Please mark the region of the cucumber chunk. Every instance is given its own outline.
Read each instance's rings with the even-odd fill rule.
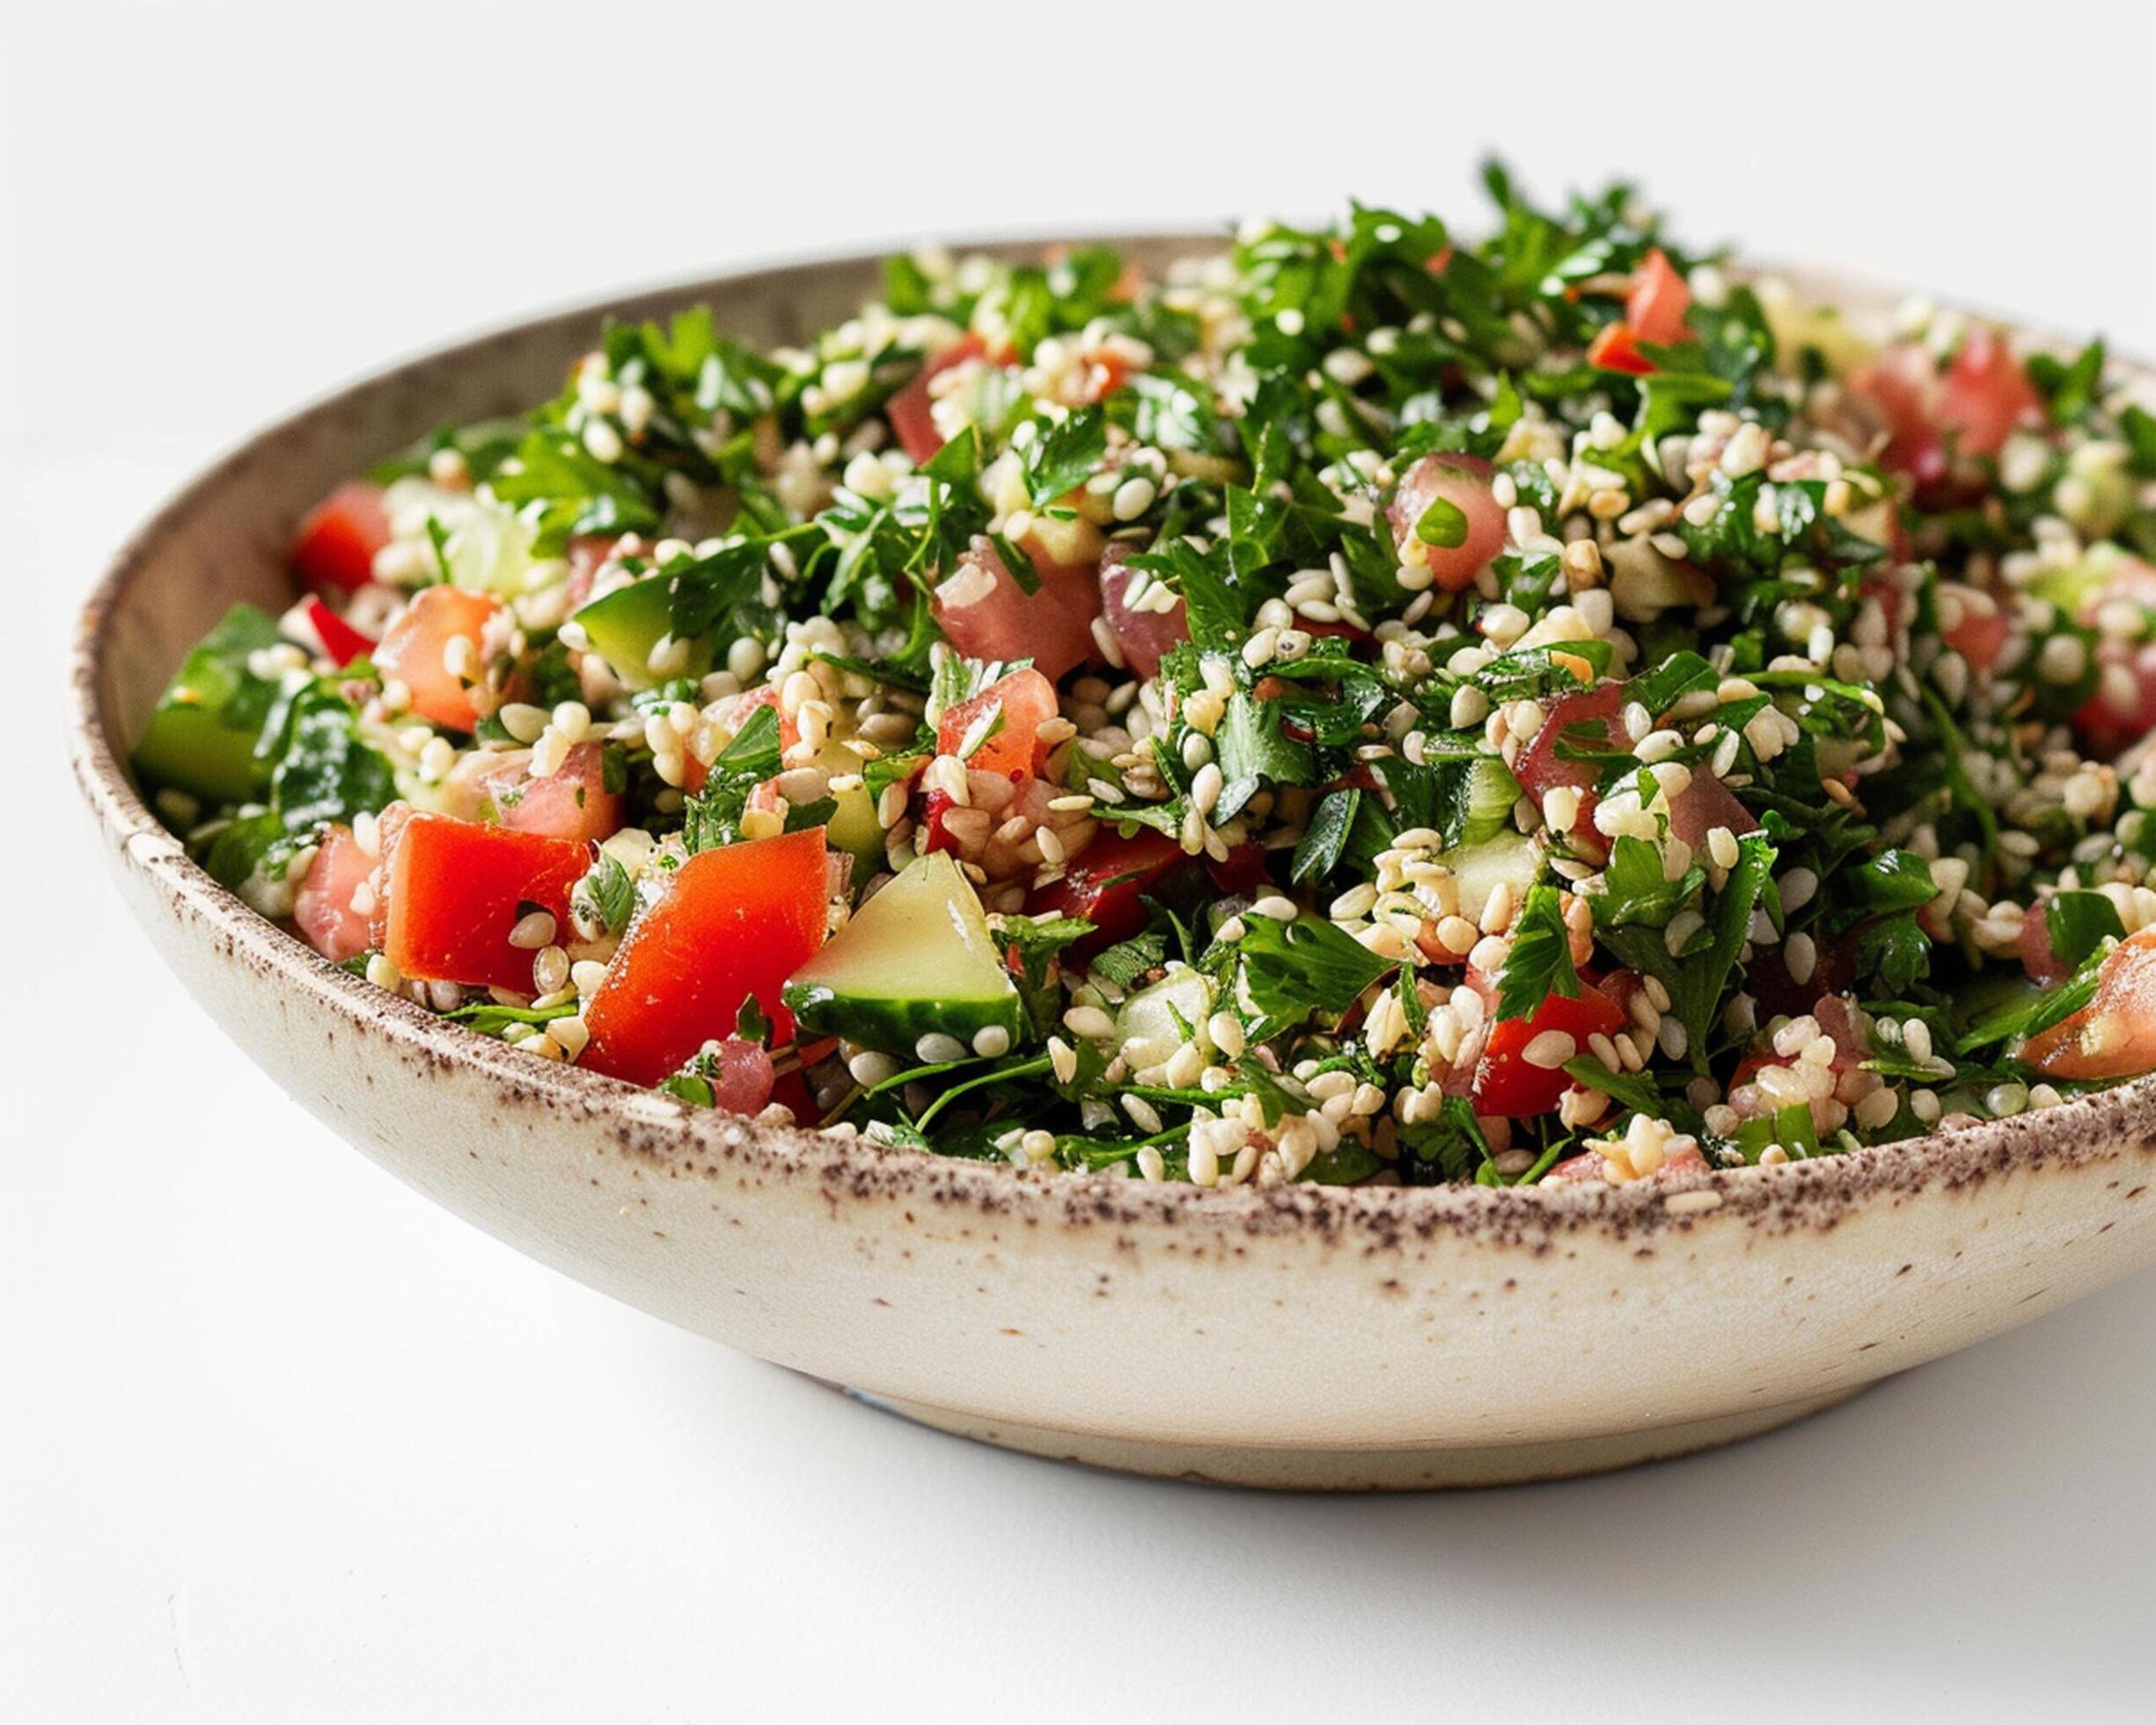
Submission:
[[[1541,874],[1544,855],[1534,840],[1509,829],[1479,843],[1457,847],[1440,854],[1436,860],[1450,870],[1456,883],[1459,914],[1471,921],[1478,919],[1493,890],[1501,883],[1510,886],[1514,905],[1522,904]]]
[[[1117,1052],[1122,1053],[1133,1073],[1166,1063],[1185,1042],[1193,1039],[1209,1046],[1206,1028],[1214,1009],[1211,985],[1201,973],[1182,967],[1126,998],[1116,1013]]]
[[[946,852],[919,858],[866,903],[786,984],[783,998],[802,1028],[840,1036],[869,1048],[912,1058],[924,1035],[945,1033],[978,1053],[975,1039],[985,1031],[1001,1031],[1007,1049],[1023,1027],[1021,1001],[972,887]]]
[[[280,639],[275,620],[256,606],[236,605],[188,656],[153,711],[132,758],[136,776],[147,788],[175,788],[213,805],[243,802],[259,795],[267,786],[269,763],[257,760],[258,743],[278,700],[278,685],[252,673],[247,662],[252,652],[275,645]]]
[[[837,805],[826,823],[826,840],[834,849],[844,850],[855,857],[857,880],[883,870],[886,835],[876,816],[875,800],[863,783],[856,783],[831,793]],[[833,776],[861,777],[863,761],[838,738],[832,738],[818,754],[816,763]]]
[[[653,686],[663,680],[649,669],[650,654],[669,631],[671,620],[671,582],[664,576],[649,576],[610,591],[580,607],[571,618],[583,629],[592,649],[606,662],[624,685],[637,689]],[[670,674],[693,679],[702,677],[713,668],[712,642],[706,636],[690,642],[686,664]]]

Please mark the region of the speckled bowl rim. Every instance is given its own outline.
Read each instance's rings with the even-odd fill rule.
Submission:
[[[840,1194],[959,1208],[1025,1222],[1174,1229],[1269,1237],[1298,1234],[1376,1251],[1412,1239],[1485,1238],[1545,1250],[1566,1236],[1600,1234],[1629,1240],[1656,1230],[1743,1223],[1779,1231],[1830,1226],[1864,1204],[1969,1188],[1993,1178],[2116,1158],[2130,1148],[2156,1148],[2156,1078],[2139,1080],[2035,1113],[1818,1160],[1627,1184],[1569,1183],[1520,1188],[1291,1185],[1214,1190],[1099,1174],[1016,1170],[999,1162],[944,1157],[723,1114],[521,1051],[436,1017],[339,968],[246,905],[194,863],[138,795],[107,736],[98,697],[108,618],[121,612],[168,531],[216,504],[223,488],[304,427],[356,395],[471,361],[496,343],[548,325],[649,315],[730,286],[782,283],[803,270],[864,268],[885,253],[847,247],[593,299],[500,325],[343,383],[246,437],[172,494],[119,548],[82,609],[70,660],[65,730],[75,779],[108,841],[143,868],[163,871],[166,889],[202,925],[189,938],[223,937],[225,963],[252,958],[279,982],[326,1007],[363,1035],[378,1034],[427,1058],[466,1062],[511,1093],[600,1127],[622,1152],[678,1175],[725,1163],[770,1178],[813,1181]],[[1219,246],[1221,235],[1172,228],[1135,233],[998,235],[948,241],[954,250],[1030,248],[1058,239]],[[1804,272],[1856,300],[1881,290],[1844,272]],[[1719,1204],[1668,1207],[1673,1196],[1712,1192]]]

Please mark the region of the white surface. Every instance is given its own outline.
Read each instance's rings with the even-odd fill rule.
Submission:
[[[2145,120],[2156,26],[2144,9],[1514,7],[1467,19],[1363,6],[1349,35],[1313,21],[1208,27],[1163,7],[884,7],[854,23],[792,4],[753,25],[529,1],[495,13],[375,5],[338,22],[271,4],[121,8],[77,3],[10,19],[0,74],[0,494],[32,749],[0,850],[13,979],[0,1002],[9,1093],[0,1190],[0,1718],[765,1718],[836,1707],[952,1718],[1388,1713],[1997,1716],[2073,1697],[2084,1716],[2145,1710],[2156,1528],[2156,1279],[2148,1275],[1776,1438],[1639,1474],[1480,1497],[1358,1501],[1252,1497],[1131,1481],[1016,1459],[913,1429],[602,1301],[424,1205],[290,1105],[203,1021],[116,909],[58,763],[53,697],[73,605],[126,526],[208,455],[292,400],[444,334],[627,281],[691,274],[732,257],[941,229],[1330,207],[1349,193],[1463,210],[1474,152],[1495,139],[1540,190],[1624,166],[1678,209],[1684,230],[1932,284],[2156,354],[2156,158]]]

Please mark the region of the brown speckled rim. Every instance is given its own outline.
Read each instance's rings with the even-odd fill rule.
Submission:
[[[518,338],[597,328],[605,317],[642,318],[691,304],[720,290],[757,286],[778,292],[824,272],[863,272],[882,252],[847,252],[608,298],[518,322],[388,368],[321,398],[256,433],[197,475],[150,518],[117,554],[81,612],[70,660],[66,731],[74,776],[121,864],[157,874],[196,939],[216,941],[226,962],[246,964],[407,1057],[468,1063],[520,1100],[604,1124],[621,1152],[678,1174],[747,1166],[763,1178],[814,1182],[831,1195],[960,1208],[1027,1223],[1116,1230],[1162,1227],[1224,1235],[1294,1236],[1369,1251],[1450,1236],[1543,1251],[1582,1233],[1619,1237],[1735,1224],[1781,1231],[1830,1228],[1864,1205],[1972,1188],[1996,1178],[2123,1158],[2156,1148],[2156,1082],[2143,1080],[2036,1113],[1831,1158],[1622,1185],[1573,1183],[1527,1188],[1248,1186],[1222,1191],[1102,1175],[1055,1173],[869,1146],[856,1139],[756,1124],[532,1055],[449,1023],[337,967],[251,909],[196,866],[139,796],[114,746],[99,698],[109,620],[125,608],[164,538],[183,523],[216,510],[225,487],[291,437],[373,391],[419,383]],[[1200,252],[1218,247],[1217,234],[1155,233],[1078,237]],[[954,248],[1032,253],[1050,239],[954,240]],[[1705,1209],[1670,1198],[1712,1192],[1720,1201]],[[1843,279],[1849,298],[1877,297],[1877,290]]]

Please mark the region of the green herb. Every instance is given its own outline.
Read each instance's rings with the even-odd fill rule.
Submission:
[[[1556,888],[1539,883],[1529,889],[1515,921],[1510,953],[1498,976],[1499,994],[1497,1017],[1500,1020],[1531,1018],[1551,997],[1579,998],[1581,986],[1570,951],[1570,938],[1564,921],[1562,902]]]
[[[1393,969],[1393,961],[1378,958],[1329,921],[1309,915],[1282,922],[1252,914],[1243,917],[1244,933],[1236,944],[1249,998],[1270,1027],[1291,1024],[1311,1013],[1335,1017],[1347,1011],[1368,988]]]

